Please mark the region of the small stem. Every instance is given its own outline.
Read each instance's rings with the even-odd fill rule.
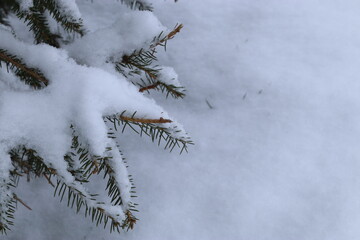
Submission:
[[[28,209],[31,210],[32,210],[28,205],[19,198],[18,198],[16,194],[13,194],[13,198],[17,201],[19,202]]]
[[[143,92],[148,90],[156,88],[160,83],[161,82],[157,82],[153,84],[145,87],[140,88],[139,91],[139,92]]]
[[[180,32],[180,31],[183,27],[183,24],[178,24],[180,25],[175,26],[175,28],[163,38],[160,40],[154,43],[150,46],[150,48],[154,48],[158,46],[159,45],[163,45],[169,40],[173,38],[176,34]]]
[[[122,116],[120,116],[120,120],[133,122],[144,123],[169,123],[173,122],[169,119],[165,119],[161,117],[162,118],[156,119],[150,119],[138,118],[134,118]]]

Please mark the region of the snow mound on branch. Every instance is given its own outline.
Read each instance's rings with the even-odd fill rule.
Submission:
[[[88,34],[82,38],[78,39],[72,44],[65,47],[68,51],[70,55],[81,63],[93,66],[102,66],[107,60],[107,59],[115,54],[121,56],[125,53],[130,53],[134,50],[142,47],[150,40],[166,29],[151,12],[144,11],[138,12],[133,11],[122,13],[120,18],[119,18],[109,27],[104,28]]]
[[[8,31],[0,30],[1,37],[0,48],[6,49],[13,54],[21,57],[27,66],[40,69],[50,81],[49,87],[38,91],[18,91],[10,87],[0,95],[0,143],[5,152],[20,144],[35,148],[48,164],[54,167],[65,176],[67,167],[63,157],[70,147],[72,135],[69,126],[74,124],[89,144],[93,154],[102,155],[108,143],[107,128],[103,120],[104,116],[125,111],[130,112],[138,112],[142,117],[155,118],[169,118],[166,112],[152,100],[142,95],[134,85],[130,83],[123,77],[106,71],[102,69],[78,64],[70,57],[67,51],[51,47],[47,45],[33,45],[21,42],[13,37]],[[150,13],[135,13],[123,16],[112,27],[90,34],[87,38],[81,39],[68,48],[70,55],[85,59],[91,59],[87,63],[94,66],[104,64],[110,53],[115,52],[124,52],[129,49],[140,47],[155,35],[164,29],[156,18]],[[6,79],[4,84],[14,79],[10,74],[1,74],[2,78]],[[101,38],[97,43],[98,36],[103,35],[111,38],[106,42]],[[145,21],[145,30],[138,27]],[[126,40],[123,36],[127,36]]]
[[[25,11],[29,10],[32,6],[33,8],[33,0],[17,0],[17,1],[20,5],[21,10]]]
[[[61,7],[60,8],[64,14],[70,16],[74,17],[78,19],[81,18],[81,14],[77,5],[75,1],[73,0],[56,0],[57,4]]]

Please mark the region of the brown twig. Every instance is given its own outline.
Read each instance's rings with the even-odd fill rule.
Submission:
[[[156,88],[160,83],[161,82],[157,82],[153,84],[145,87],[140,88],[139,91],[139,92],[143,92],[148,90]]]
[[[130,210],[127,210],[126,214],[124,215],[126,215],[126,219],[124,223],[124,225],[125,225],[129,226],[127,228],[127,230],[135,228],[134,227],[134,226],[136,223],[138,219],[135,217],[134,216],[131,212]]]
[[[134,118],[130,117],[120,116],[120,120],[133,122],[144,123],[170,123],[173,121],[169,119],[165,119],[161,117],[162,118],[156,119],[150,119],[138,118]]]
[[[134,52],[130,55],[124,55],[121,62],[125,64],[133,66],[138,69],[144,71],[150,78],[155,79],[157,78],[157,71],[159,70],[148,68],[142,64],[138,64],[134,58],[137,58],[140,54],[141,56],[142,51],[138,51],[140,52]],[[154,54],[155,50],[156,49],[152,49],[154,50],[151,50]]]
[[[163,45],[167,41],[173,38],[176,34],[180,32],[180,31],[183,27],[183,24],[178,24],[180,25],[175,26],[175,28],[163,38],[160,40],[154,43],[150,46],[150,48],[154,48],[158,46],[159,45]]]
[[[31,210],[32,210],[28,205],[19,198],[18,198],[16,194],[13,194],[13,198],[17,201],[19,202],[28,209]]]
[[[96,159],[92,162],[95,167],[95,168],[92,172],[92,174],[95,174],[99,172],[99,164]]]

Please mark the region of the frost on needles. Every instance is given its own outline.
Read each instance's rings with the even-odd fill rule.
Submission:
[[[124,9],[112,25],[95,31],[88,31],[75,1],[57,0],[2,0],[0,4],[0,192],[0,231],[5,234],[13,224],[14,212],[18,203],[30,208],[16,191],[20,179],[42,177],[54,188],[54,196],[67,202],[68,206],[90,218],[97,225],[109,226],[111,231],[116,231],[132,229],[137,221],[134,184],[127,171],[127,164],[122,155],[117,139],[126,128],[142,136],[149,136],[154,142],[171,150],[177,147],[182,152],[192,143],[181,125],[172,119],[148,94],[155,89],[175,98],[184,98],[184,90],[177,79],[177,75],[171,67],[157,65],[156,53],[158,48],[163,46],[181,30],[182,25],[178,25],[172,30],[166,30],[151,11],[151,5],[145,1],[124,0]],[[108,199],[99,199],[97,193],[90,192],[87,186],[94,175],[103,175]],[[113,4],[122,4],[115,0]]]

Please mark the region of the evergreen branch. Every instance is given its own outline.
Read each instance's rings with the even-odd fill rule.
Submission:
[[[96,221],[96,225],[102,224],[106,225],[109,220],[111,220],[110,230],[113,231],[115,230],[119,232],[121,227],[124,228],[129,226],[124,223],[131,221],[125,217],[123,223],[119,221],[117,216],[107,210],[107,206],[104,204],[95,200],[96,195],[84,193],[75,187],[76,185],[72,186],[64,183],[61,176],[58,176],[57,185],[56,183],[54,194],[60,197],[61,202],[67,194],[67,204],[70,208],[76,206],[77,213],[85,206],[85,216],[91,216],[93,222]],[[23,173],[29,174],[32,173],[36,176],[46,175],[45,172],[51,174],[55,172],[54,170],[49,170],[43,162],[42,157],[37,156],[35,151],[24,147],[20,147],[11,151],[10,154],[14,166]],[[84,153],[78,141],[77,135],[73,139],[73,148],[77,150],[83,162],[85,162]],[[15,195],[13,195],[13,200],[21,202],[24,206],[29,207]],[[76,176],[77,171],[73,169],[69,165],[69,171]],[[0,223],[4,225],[5,230],[7,226],[0,219]],[[80,183],[82,179],[74,180]],[[81,173],[85,172],[86,168],[82,170]],[[11,210],[11,205],[6,206]],[[11,211],[8,215],[12,218]],[[14,182],[11,186],[15,186],[15,179]],[[90,171],[89,175],[93,174]]]
[[[161,91],[162,93],[166,92],[166,97],[168,97],[170,95],[176,99],[177,98],[183,98],[185,97],[184,88],[182,87],[178,87],[174,85],[165,83],[160,81],[155,81],[155,83],[153,79],[148,78],[148,82],[150,82],[150,85],[143,85],[138,83],[138,84],[140,87],[139,92],[142,92],[147,91],[153,89]]]
[[[120,120],[129,122],[144,123],[144,124],[151,123],[169,123],[173,122],[169,119],[165,119],[161,117],[162,118],[157,119],[153,119],[139,118],[128,117],[124,116],[120,116]]]
[[[76,19],[70,15],[64,14],[59,10],[60,8],[55,0],[34,0],[33,3],[33,7],[32,7],[25,11],[20,9],[20,4],[15,1],[11,1],[12,10],[18,18],[23,19],[26,24],[30,27],[30,29],[34,34],[35,40],[37,44],[41,43],[45,43],[57,48],[61,47],[58,40],[62,37],[59,35],[51,32],[48,23],[45,13],[47,10],[50,14],[63,28],[67,33],[76,32],[82,36],[84,35],[84,31],[81,19]]]
[[[139,91],[142,92],[152,89],[156,89],[162,92],[166,92],[166,98],[170,95],[175,98],[182,98],[186,95],[183,91],[183,87],[178,87],[174,85],[165,83],[159,80],[160,71],[161,69],[157,66],[152,66],[153,61],[157,60],[155,53],[156,53],[155,49],[150,49],[146,51],[143,48],[138,51],[134,51],[131,55],[124,55],[121,62],[116,62],[115,65],[116,70],[121,73],[126,77],[125,72],[123,68],[131,69],[129,75],[135,74],[140,75],[142,71],[145,75],[145,76],[150,85],[146,85],[145,81],[142,80],[144,84],[138,84],[140,87]]]
[[[121,159],[113,159],[114,157],[111,153],[114,149],[108,146],[107,153],[111,155],[108,157],[104,157],[99,171],[104,170],[104,178],[108,177],[106,188],[107,191],[112,203],[115,205],[122,205],[126,209],[125,214],[125,219],[123,223],[122,228],[132,229],[136,223],[138,219],[133,215],[132,211],[137,211],[134,203],[127,201],[123,201],[129,197],[124,197],[124,194],[128,195],[132,194],[132,198],[137,196],[134,196],[135,192],[135,187],[133,183],[133,180],[129,174],[128,179],[131,185],[130,192],[125,192],[126,190],[121,188],[121,185],[117,177],[119,173],[115,173],[115,168],[111,165],[113,164],[117,165],[121,165],[125,162],[121,152],[119,151]],[[116,150],[120,150],[119,149],[118,145]]]
[[[183,26],[182,24],[177,24],[173,30],[164,36],[163,37],[163,32],[154,38],[149,48],[146,51],[143,47],[139,50],[135,50],[129,55],[123,55],[120,61],[115,61],[115,69],[127,78],[129,74],[131,77],[133,74],[140,75],[144,73],[147,80],[150,84],[138,84],[140,87],[139,91],[142,92],[147,91],[151,89],[156,89],[162,92],[166,92],[166,98],[170,95],[175,98],[183,98],[185,94],[182,87],[180,87],[160,81],[159,76],[161,70],[157,65],[153,66],[153,62],[157,61],[156,52],[157,54],[156,47],[158,46],[162,46],[166,49],[166,45],[168,40],[173,39],[177,33],[179,33]],[[126,74],[125,68],[130,70]]]
[[[163,37],[162,36],[163,33],[159,33],[161,34],[156,38],[154,38],[153,42],[150,46],[151,49],[153,49],[160,45],[160,46],[164,46],[166,50],[166,45],[167,41],[173,39],[177,33],[179,33],[182,28],[183,28],[183,24],[176,24],[173,30],[167,34]]]
[[[7,232],[14,223],[13,221],[16,208],[16,204],[17,202],[15,198],[14,199],[15,194],[13,193],[12,193],[11,189],[16,187],[17,185],[18,180],[18,176],[14,175],[10,173],[10,176],[7,178],[0,177],[0,193],[1,191],[0,200],[1,198],[0,205],[0,233],[2,234],[6,234]]]
[[[158,80],[157,82],[156,82],[153,84],[146,86],[140,88],[139,91],[140,92],[142,92],[147,91],[152,89],[156,89],[160,83]]]
[[[63,13],[59,10],[60,8],[56,1],[52,0],[34,0],[34,5],[38,8],[43,8],[47,10],[48,10],[51,15],[57,22],[61,24],[65,31],[69,32],[75,32],[81,35],[82,37],[84,34],[83,26],[82,24],[82,20],[80,19],[77,20],[73,17],[69,15],[63,15]]]
[[[11,7],[9,0],[4,0],[0,1],[0,24],[2,24],[6,26],[10,26],[9,23],[6,18],[9,13],[9,11]]]
[[[153,7],[149,4],[143,1],[139,0],[121,0],[122,3],[124,3],[132,9],[134,10],[137,9],[141,11],[153,11]]]
[[[43,175],[51,186],[55,188],[55,186],[52,182],[51,179],[51,175],[49,176],[45,173],[43,173]]]
[[[65,183],[61,180],[58,179],[54,194],[59,196],[61,202],[66,196],[68,207],[75,208],[78,214],[81,210],[81,209],[85,208],[84,215],[85,213],[85,217],[91,217],[92,222],[96,222],[96,226],[103,224],[105,229],[110,219],[111,220],[110,227],[110,232],[115,231],[120,232],[121,227],[123,229],[129,226],[129,222],[133,222],[133,220],[128,218],[134,215],[128,215],[128,211],[124,213],[125,219],[121,221],[119,219],[119,215],[110,212],[108,208],[104,203],[96,201],[94,194],[88,196],[74,187],[69,185]]]
[[[122,125],[122,133],[128,125],[133,131],[141,136],[144,134],[150,137],[153,142],[157,141],[158,145],[163,141],[167,142],[166,143],[164,148],[172,151],[175,147],[179,147],[181,149],[180,154],[185,150],[187,153],[187,148],[188,144],[193,144],[193,143],[188,136],[177,129],[177,126],[167,126],[163,124],[171,123],[169,119],[162,119],[160,118],[155,120],[151,119],[148,121],[131,121],[131,119],[145,119],[143,118],[135,118],[136,112],[130,116],[125,116],[126,110],[120,114],[117,114],[110,116],[105,117],[104,121],[110,121],[112,124],[115,130],[118,130],[118,126]]]
[[[125,215],[126,217],[123,223],[123,228],[127,228],[126,230],[128,231],[129,229],[133,229],[138,219],[132,214],[131,210],[127,210],[129,211],[126,211]]]
[[[153,49],[147,50],[141,49],[139,50],[135,50],[132,54],[123,56],[121,61],[114,64],[116,64],[116,68],[118,71],[123,67],[125,67],[131,70],[135,69],[136,70],[132,73],[138,74],[142,71],[149,77],[153,79],[156,79],[159,71],[160,70],[157,66],[151,67],[152,63],[157,60],[156,56],[155,55],[156,51]]]
[[[81,209],[85,207],[85,217],[91,216],[92,222],[96,222],[96,226],[103,223],[104,223],[105,227],[109,219],[113,220],[112,221],[111,226],[111,230],[115,230],[119,231],[118,227],[122,224],[116,220],[116,217],[109,213],[104,210],[104,208],[100,207],[101,203],[97,203],[94,197],[96,195],[90,195],[91,198],[87,197],[81,192],[75,188],[66,184],[60,180],[57,180],[57,184],[55,188],[54,196],[57,195],[60,197],[61,202],[67,194],[67,206],[73,208],[75,205],[76,209],[76,212],[79,213]],[[89,206],[89,202],[91,203]]]
[[[149,49],[145,50],[143,47],[139,50],[135,50],[129,55],[123,55],[121,61],[115,62],[116,68],[120,73],[123,66],[127,68],[132,69],[136,68],[145,72],[150,78],[155,79],[157,78],[157,74],[159,70],[157,66],[151,67],[153,61],[157,61],[156,53],[156,46],[164,46],[166,50],[166,44],[168,40],[173,39],[176,34],[179,33],[183,26],[182,24],[177,24],[173,30],[164,36],[162,32],[152,40]]]
[[[17,201],[19,202],[25,207],[29,210],[32,210],[28,205],[15,194],[13,194],[13,198]]]
[[[37,177],[46,176],[50,180],[51,176],[56,174],[56,169],[50,168],[44,163],[42,157],[38,156],[36,151],[32,149],[28,149],[24,146],[20,146],[17,148],[13,149],[9,152],[12,163],[16,170],[16,174],[19,176],[22,176],[22,174],[27,174],[29,180],[31,176]]]
[[[170,96],[169,95],[169,94],[176,99],[177,98],[183,98],[185,97],[184,88],[182,87],[178,87],[174,85],[170,84],[167,84],[159,81],[159,87],[161,91],[162,92],[166,92],[166,97]]]
[[[111,220],[110,230],[113,231],[115,230],[119,232],[119,227],[123,229],[126,228],[133,227],[137,219],[133,215],[132,213],[127,213],[127,211],[135,211],[134,205],[126,206],[128,203],[124,202],[122,190],[119,187],[119,183],[117,179],[117,174],[110,164],[113,157],[111,153],[116,150],[109,147],[106,149],[106,153],[103,157],[91,155],[88,150],[88,145],[80,142],[74,127],[70,126],[73,130],[73,138],[71,150],[66,156],[66,160],[69,164],[69,171],[72,172],[77,182],[86,182],[94,174],[99,174],[104,171],[104,178],[108,177],[106,190],[113,206],[124,206],[126,211],[124,213],[125,218],[121,224],[112,213],[111,215],[106,209],[108,207],[102,203],[96,202],[95,198],[87,198],[86,195],[79,191],[75,188],[64,183],[61,183],[62,187],[59,188],[60,181],[55,189],[55,196],[57,191],[62,200],[65,194],[65,190],[67,189],[68,197],[68,206],[74,207],[74,203],[76,203],[77,211],[78,213],[83,205],[86,207],[85,216],[92,215],[92,221],[98,225],[103,223],[105,227],[109,219]],[[76,166],[76,162],[80,163],[80,165]],[[94,197],[97,195],[88,195]],[[121,161],[123,159],[115,159]]]
[[[1,66],[3,61],[9,71],[9,69],[14,70],[14,73],[23,81],[27,84],[37,89],[48,85],[49,84],[49,80],[45,78],[43,74],[37,69],[27,67],[20,59],[13,55],[8,53],[5,49],[0,49],[0,68]]]
[[[8,195],[6,197],[2,196],[2,201],[0,204],[0,232],[1,234],[5,234],[10,230],[10,226],[11,226],[14,224],[13,219],[14,219],[14,215],[16,208],[16,200]]]
[[[94,172],[94,167],[96,167],[96,165],[93,160],[88,150],[88,145],[84,145],[80,143],[79,138],[76,134],[76,132],[73,126],[71,126],[73,133],[72,145],[70,150],[64,157],[65,160],[68,164],[68,171],[74,176],[77,181],[82,182],[87,182],[90,177]]]
[[[60,46],[57,40],[61,37],[60,36],[56,34],[54,34],[50,31],[46,17],[44,14],[45,10],[46,9],[41,6],[37,5],[32,6],[28,11],[21,11],[20,9],[20,5],[16,2],[14,5],[13,9],[19,19],[24,19],[24,20],[30,28],[30,29],[34,34],[35,39],[37,44],[41,43],[45,43],[57,48],[61,47]]]
[[[134,210],[133,206],[125,212],[120,213],[125,216],[124,220],[120,221],[118,215],[109,211],[108,206],[101,202],[96,201],[95,196],[98,195],[85,193],[75,187],[84,182],[94,173],[100,173],[103,167],[101,167],[107,159],[106,157],[102,158],[91,157],[85,146],[79,142],[77,135],[73,136],[72,150],[64,158],[69,164],[68,170],[75,178],[74,185],[66,184],[62,179],[62,177],[57,174],[55,169],[48,168],[43,162],[42,158],[37,155],[35,150],[27,149],[22,146],[10,151],[10,156],[16,171],[10,172],[14,183],[8,186],[15,186],[17,181],[16,176],[22,176],[23,173],[37,177],[44,176],[52,186],[50,179],[51,175],[57,175],[58,179],[55,187],[54,196],[59,196],[61,201],[66,197],[68,206],[72,208],[76,207],[77,213],[85,206],[85,216],[91,216],[92,221],[97,225],[104,224],[104,228],[111,219],[110,230],[120,232],[120,229],[131,228],[136,220],[132,213],[127,212]],[[115,205],[122,205],[120,190],[114,191],[113,184],[117,184],[114,173],[110,173],[110,167],[106,166],[106,173],[109,174],[108,189],[108,193]],[[8,223],[1,219],[2,215],[0,213],[0,229],[8,229]],[[26,204],[15,195],[13,195],[14,202],[18,201],[28,208]],[[100,163],[98,165],[94,164],[93,158]],[[11,205],[7,204],[7,208],[11,209]],[[75,163],[79,161],[80,166]],[[10,218],[13,218],[10,211]],[[93,168],[98,168],[97,172]]]
[[[103,157],[92,154],[90,146],[87,142],[83,142],[72,126],[73,131],[71,147],[64,157],[67,170],[56,169],[41,158],[36,151],[21,145],[13,149],[9,153],[13,169],[9,170],[9,175],[0,180],[0,232],[5,233],[13,223],[14,213],[17,202],[32,210],[27,204],[11,191],[18,184],[20,177],[34,178],[44,177],[55,190],[53,195],[59,197],[61,202],[66,198],[68,207],[76,208],[76,212],[84,211],[86,217],[90,217],[97,225],[102,224],[105,228],[109,222],[110,231],[120,231],[120,229],[132,229],[138,220],[134,215],[136,205],[131,199],[136,197],[132,177],[128,175],[126,163],[114,139],[116,138],[111,128],[108,134],[109,142]],[[15,14],[27,24],[34,35],[35,43],[44,43],[59,48],[61,43],[61,36],[51,31],[48,20],[54,20],[68,33],[84,34],[82,21],[61,10],[61,3],[57,0],[29,0],[34,5],[27,10],[20,9],[21,1],[13,0],[0,0],[0,24],[6,24],[5,18],[11,9]],[[154,89],[159,90],[175,97],[183,97],[182,88],[168,83],[168,79],[162,79],[160,68],[153,63],[157,61],[156,54],[157,45],[166,47],[167,41],[173,38],[182,28],[181,24],[176,26],[171,32],[165,35],[161,34],[153,39],[148,49],[135,50],[131,54],[122,56],[120,60],[114,62],[117,70],[125,75],[137,74],[148,79],[149,85],[143,80],[144,85],[138,90],[142,92]],[[128,126],[141,136],[145,134],[160,145],[162,141],[166,142],[165,148],[173,150],[177,145],[183,152],[192,141],[170,120],[162,118],[154,119],[132,115],[125,115],[125,112],[104,118],[105,122],[109,120],[117,131],[118,126],[122,125],[122,132]],[[23,60],[10,54],[7,50],[0,49],[0,67],[4,66],[15,73],[21,80],[35,88],[43,88],[49,84],[49,80],[37,69],[27,67]],[[85,185],[92,175],[103,173],[107,181],[105,190],[111,203],[105,203],[97,200],[97,194],[91,194],[86,190]],[[145,10],[151,10],[151,5],[144,0],[121,0],[134,9]],[[56,184],[52,182],[52,176],[56,176]]]

